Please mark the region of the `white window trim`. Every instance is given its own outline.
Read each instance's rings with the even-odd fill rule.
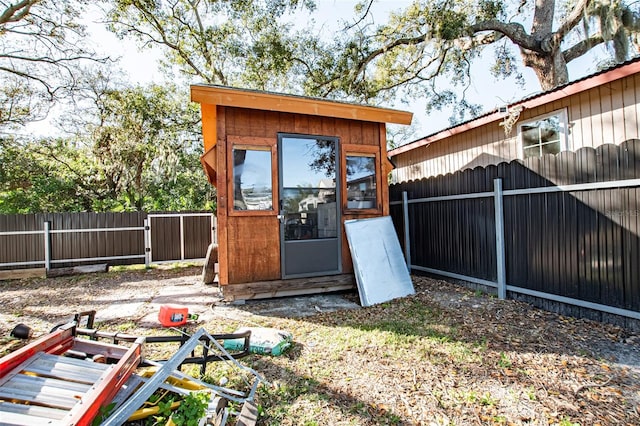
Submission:
[[[560,117],[560,144],[561,142],[560,152],[570,150],[569,143],[569,134],[568,113],[566,107],[549,113],[532,117],[517,124],[518,159],[524,160],[524,149],[522,137],[522,126],[535,121],[543,120],[549,117],[559,115]]]

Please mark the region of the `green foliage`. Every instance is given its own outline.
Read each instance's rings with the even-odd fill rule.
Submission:
[[[210,398],[210,394],[206,392],[191,392],[183,397],[177,397],[173,394],[159,393],[155,393],[149,398],[149,402],[156,405],[158,409],[157,413],[153,417],[146,420],[146,424],[153,425],[166,424],[169,418],[178,426],[197,426],[200,420],[205,414]]]
[[[446,8],[438,12],[439,19],[434,24],[434,36],[442,40],[447,41],[454,40],[462,36],[466,27],[467,19],[466,13],[457,11],[447,8]]]
[[[169,399],[165,401],[159,400],[156,398],[150,398],[153,402],[157,402],[158,412],[156,416],[153,417],[158,421],[166,420],[172,413],[171,407],[174,401],[173,399]],[[152,400],[156,399],[156,401]]]
[[[482,0],[478,2],[478,10],[476,18],[477,21],[483,21],[493,19],[504,19],[505,15],[506,5],[503,1],[499,0]]]
[[[1,139],[0,144],[0,213],[20,213],[91,210],[94,202],[101,197],[91,186],[93,178],[93,165],[82,150],[75,147],[69,140],[55,139],[47,139],[29,142],[19,142],[14,139]]]
[[[209,394],[202,392],[192,392],[185,396],[177,410],[173,413],[171,417],[174,423],[178,426],[197,426],[200,420],[204,415],[208,406]]]
[[[201,169],[199,158],[202,153],[198,107],[189,102],[186,94],[171,85],[155,86],[126,88],[120,90],[100,88],[94,91],[93,102],[82,115],[75,114],[66,120],[67,125],[76,129],[75,136],[65,139],[47,139],[30,141],[0,140],[0,213],[22,213],[72,211],[166,211],[215,209],[215,193]]]
[[[77,22],[84,10],[87,0],[71,0],[62,2],[53,0],[23,0],[18,2],[1,2],[0,7],[0,127],[12,129],[34,120],[43,119],[53,104],[63,99],[69,98],[76,89],[79,78],[83,71],[81,67],[91,63],[103,63],[105,58],[99,58],[87,45],[87,39],[84,27]]]
[[[567,417],[563,417],[563,419],[557,424],[560,426],[580,426],[580,423],[571,421],[571,419]]]
[[[299,43],[305,37],[303,32],[291,34],[291,26],[283,19],[291,12],[307,9],[312,10],[316,7],[312,0],[207,1],[196,2],[185,0],[178,0],[171,3],[139,0],[116,0],[109,13],[110,29],[121,38],[132,37],[142,46],[160,46],[165,52],[165,70],[171,73],[174,67],[191,79],[196,78],[208,83],[231,85],[267,90],[288,88],[296,77],[291,74],[294,54]]]
[[[103,423],[103,422],[111,413],[115,407],[117,403],[113,402],[105,406],[100,407],[100,408],[97,415],[93,420],[91,424],[91,426],[98,426]]]
[[[498,362],[498,366],[501,368],[509,368],[513,365],[512,364],[509,358],[504,352],[500,352],[500,358]]]
[[[100,113],[99,125],[89,125],[88,139],[99,167],[103,183],[112,195],[113,205],[108,209],[135,210],[168,210],[203,209],[209,187],[199,164],[199,157],[202,153],[202,145],[200,140],[199,115],[197,108],[189,103],[185,93],[180,93],[175,86],[154,86],[147,88],[139,87],[116,91],[107,91],[95,106]]]

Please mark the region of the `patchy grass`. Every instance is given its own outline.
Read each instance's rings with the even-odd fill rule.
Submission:
[[[544,425],[638,424],[639,381],[638,372],[604,363],[597,356],[586,356],[583,352],[603,330],[615,334],[615,328],[592,322],[569,320],[518,303],[483,297],[478,308],[478,296],[452,287],[447,288],[462,301],[470,295],[469,304],[452,309],[434,302],[427,292],[369,308],[321,314],[303,319],[252,317],[263,325],[294,332],[295,346],[281,357],[254,356],[247,360],[250,366],[263,374],[271,384],[260,387],[257,399],[261,415],[260,425],[383,425],[436,424]],[[535,323],[527,327],[504,328],[500,324],[521,321],[526,318]],[[501,321],[487,319],[493,308],[501,311]],[[561,321],[552,327],[548,320]]]
[[[635,344],[622,344],[629,331],[602,324],[558,316],[518,302],[500,300],[469,291],[442,281],[414,277],[417,295],[365,308],[322,313],[306,318],[279,318],[248,314],[240,319],[217,317],[206,323],[197,324],[212,333],[231,332],[240,326],[273,327],[293,332],[295,345],[280,357],[251,355],[241,361],[260,373],[269,382],[259,387],[256,399],[262,425],[640,425],[640,348]],[[0,303],[20,321],[27,323],[34,318],[61,318],[56,306],[87,308],[94,294],[108,300],[119,300],[106,294],[111,285],[118,294],[142,294],[142,285],[161,286],[162,280],[187,273],[198,275],[198,268],[160,270],[156,269],[8,284],[0,294]],[[209,382],[239,389],[247,384],[224,362],[210,365],[203,379]],[[141,328],[130,317],[102,325],[112,331],[147,334],[167,331]],[[76,303],[63,293],[68,288],[88,289]],[[160,354],[170,355],[172,349],[149,347],[144,349],[151,359]],[[629,366],[615,364],[615,350],[624,350]],[[188,367],[185,372],[198,376],[199,367]],[[26,288],[30,296],[25,302],[19,297]]]

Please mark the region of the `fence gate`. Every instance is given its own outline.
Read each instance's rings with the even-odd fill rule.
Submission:
[[[196,261],[204,260],[208,247],[215,239],[216,217],[211,213],[187,213],[177,214],[148,214],[145,224],[147,242],[145,240],[146,254],[145,261],[146,265],[153,263],[166,263],[185,260]]]

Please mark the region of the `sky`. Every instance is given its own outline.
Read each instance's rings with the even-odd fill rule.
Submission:
[[[524,87],[517,86],[514,80],[496,80],[488,71],[492,58],[486,57],[477,61],[472,65],[473,83],[466,91],[467,97],[471,102],[481,104],[485,113],[500,107],[540,92],[540,88],[535,74],[529,68],[521,67],[526,83]],[[119,64],[128,75],[132,83],[146,84],[152,82],[161,82],[164,78],[155,65],[163,54],[158,50],[152,51],[148,50],[138,51],[133,41],[120,41],[100,24],[90,24],[93,39],[100,45],[100,49],[110,55],[122,58]],[[425,113],[426,103],[412,100],[408,104],[399,100],[393,104],[379,106],[414,112],[413,126],[414,140],[440,130],[450,127],[449,119],[450,111]],[[316,23],[316,29],[329,36],[341,28],[341,21],[352,19],[354,15],[353,8],[357,1],[351,0],[317,0],[317,10],[311,14]],[[372,8],[374,22],[382,24],[390,12],[403,9],[413,1],[403,0],[377,0]],[[572,62],[569,66],[570,79],[577,79],[596,71],[594,57],[587,57]],[[310,18],[306,16],[302,16],[302,22]]]

